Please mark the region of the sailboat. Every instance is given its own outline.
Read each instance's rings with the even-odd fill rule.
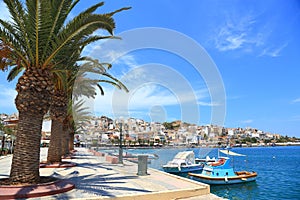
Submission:
[[[230,165],[231,159],[228,157],[222,157],[218,156],[218,160],[215,162],[207,163],[204,167],[201,173],[188,173],[189,177],[194,180],[209,184],[230,184],[243,183],[252,181],[256,181],[257,173],[253,171],[252,172],[246,171],[234,171],[233,167]],[[226,150],[219,150],[221,153],[232,156],[246,156],[241,154],[240,154],[224,149]]]

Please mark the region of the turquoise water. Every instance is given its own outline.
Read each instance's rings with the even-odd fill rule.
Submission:
[[[238,153],[247,155],[247,157],[234,157],[234,166],[236,170],[241,170],[256,171],[258,175],[256,182],[241,184],[222,186],[211,186],[211,191],[212,193],[224,198],[236,200],[253,199],[257,200],[284,199],[295,200],[300,198],[300,147],[263,147],[259,148],[233,148],[232,150]],[[142,153],[150,153],[157,154],[160,158],[156,160],[152,160],[148,166],[157,169],[162,170],[161,166],[173,158],[176,153],[188,149],[135,149],[126,151],[139,154]],[[217,149],[200,149],[195,148],[189,149],[194,151],[196,155],[200,155],[204,157],[208,154],[210,156],[217,156]]]

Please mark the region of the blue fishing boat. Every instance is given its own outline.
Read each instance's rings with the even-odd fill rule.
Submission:
[[[254,181],[256,180],[257,174],[256,172],[252,172],[244,171],[235,172],[233,167],[232,167],[230,163],[231,159],[228,157],[218,157],[218,158],[217,162],[215,162],[207,163],[203,168],[203,169],[201,173],[188,173],[189,177],[194,180],[209,184],[230,184],[243,183],[247,182]],[[218,150],[222,153],[233,156],[246,156],[241,154],[240,154],[227,150]]]
[[[202,163],[195,163],[195,156],[193,151],[184,151],[176,154],[174,158],[166,164],[162,166],[164,171],[170,173],[176,174],[185,173],[196,171],[201,171],[203,168],[204,164]]]

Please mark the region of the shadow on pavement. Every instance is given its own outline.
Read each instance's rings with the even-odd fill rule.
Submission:
[[[72,177],[68,179],[68,180],[76,184],[76,189],[82,190],[82,191],[87,193],[91,193],[95,195],[114,197],[117,195],[128,193],[128,191],[143,192],[150,192],[152,191],[141,189],[133,188],[126,186],[126,180],[131,179],[135,179],[138,177],[134,176],[114,176],[119,174],[118,173],[110,173],[112,174],[96,175],[89,175]],[[125,186],[117,186],[112,184],[122,184]]]

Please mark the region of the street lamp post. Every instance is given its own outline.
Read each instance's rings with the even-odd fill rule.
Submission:
[[[98,152],[99,148],[99,134],[97,134],[96,137],[96,146],[98,147],[96,147]]]
[[[123,152],[122,139],[123,135],[122,137],[122,123],[123,122],[119,123],[120,132],[119,145],[119,158],[118,162],[119,164],[123,164]]]

